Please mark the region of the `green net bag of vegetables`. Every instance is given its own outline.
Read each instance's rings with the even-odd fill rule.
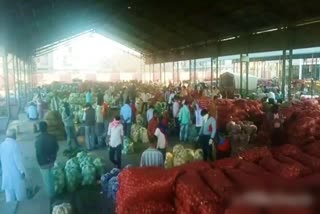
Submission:
[[[81,174],[83,179],[82,180],[82,184],[83,186],[88,185],[93,185],[95,183],[96,179],[96,169],[94,165],[88,162],[84,162],[84,163],[81,168]]]
[[[96,169],[97,176],[101,177],[105,172],[105,165],[104,161],[100,158],[96,158],[93,162],[94,165]]]
[[[64,166],[61,164],[56,164],[55,162],[55,164],[52,171],[54,180],[54,190],[57,195],[62,194],[64,191],[66,183],[65,181],[65,177]]]
[[[74,157],[68,160],[65,167],[65,173],[67,185],[67,189],[69,192],[73,192],[78,188],[80,184],[82,179],[81,172],[79,165],[78,159]]]

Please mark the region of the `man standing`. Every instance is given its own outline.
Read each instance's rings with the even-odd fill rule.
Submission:
[[[178,136],[179,132],[179,113],[180,107],[179,100],[177,96],[175,96],[175,98],[173,100],[173,105],[172,112],[174,120],[175,126],[175,134],[177,134]]]
[[[164,161],[162,153],[158,150],[156,148],[157,145],[156,140],[155,138],[151,138],[150,141],[150,147],[142,153],[140,164],[141,167],[163,167],[164,165]]]
[[[86,94],[86,103],[90,103],[91,105],[92,100],[92,96],[91,89],[89,89]]]
[[[5,192],[6,202],[19,201],[25,200],[27,198],[26,194],[25,173],[25,169],[23,165],[21,152],[20,147],[16,140],[16,129],[9,129],[6,134],[6,138],[4,142],[0,146],[0,154],[2,170],[2,188]]]
[[[53,135],[49,134],[47,131],[48,126],[46,122],[42,121],[39,124],[40,134],[37,138],[35,143],[37,160],[40,167],[40,170],[45,187],[46,190],[50,198],[54,198],[54,182],[53,178],[52,169],[56,160],[59,147],[57,140],[57,138]]]
[[[183,142],[187,142],[188,136],[188,131],[191,118],[190,113],[190,111],[186,101],[184,99],[182,108],[181,108],[179,113],[180,129],[180,141]]]
[[[87,103],[85,107],[86,107],[83,117],[83,118],[85,125],[85,139],[87,150],[91,150],[94,148],[95,142],[95,122],[96,120],[95,111],[92,107],[90,103]]]
[[[110,147],[109,153],[109,157],[110,161],[114,164],[120,169],[121,169],[121,155],[123,139],[124,133],[123,126],[121,123],[120,117],[118,116],[114,118],[113,122],[110,123],[108,129],[108,133],[109,143],[108,143]],[[116,159],[115,157],[116,155]]]
[[[132,110],[131,108],[129,99],[127,99],[125,104],[121,107],[120,114],[120,116],[123,122],[124,130],[124,134],[126,137],[130,137],[131,128],[132,114]]]
[[[54,92],[54,95],[52,99],[51,100],[50,105],[51,111],[59,111],[60,109],[60,101],[58,97],[57,96],[56,92]]]
[[[103,141],[103,136],[105,128],[103,113],[103,99],[99,101],[101,102],[97,102],[97,105],[95,110],[96,120],[96,133],[98,140],[98,145],[101,146],[103,145],[104,139]]]
[[[147,111],[146,118],[147,116],[147,123],[149,123],[153,117],[154,112],[154,108],[153,105],[150,105],[148,110]]]

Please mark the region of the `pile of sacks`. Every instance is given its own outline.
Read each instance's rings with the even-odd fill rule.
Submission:
[[[192,150],[193,149],[183,148],[185,147],[181,144],[179,144],[173,147],[173,153],[167,152],[166,155],[165,164],[165,168],[170,168],[178,166],[192,162],[192,161],[203,160],[203,153],[202,149]]]
[[[65,138],[65,133],[64,124],[62,120],[62,118],[59,112],[57,111],[50,111],[45,115],[44,119],[48,126],[48,133],[49,133],[57,137],[58,140],[64,140]]]

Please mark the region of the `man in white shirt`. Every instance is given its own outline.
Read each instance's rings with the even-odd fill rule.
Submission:
[[[6,134],[6,138],[4,142],[0,144],[0,157],[2,169],[2,185],[1,189],[5,191],[6,202],[21,201],[27,199],[25,177],[25,169],[23,165],[21,150],[19,145],[16,140],[16,131],[13,129],[9,129]]]
[[[141,93],[142,107],[142,112],[145,112],[147,109],[148,104],[148,100],[149,98],[147,93],[143,92]]]
[[[96,135],[98,139],[98,145],[101,146],[102,146],[103,142],[104,126],[104,125],[103,108],[102,103],[98,103],[95,110],[96,122]]]
[[[169,106],[171,106],[173,104],[173,100],[175,96],[175,95],[174,91],[171,91],[168,101]]]
[[[147,112],[147,116],[146,114],[147,118],[147,122],[149,123],[149,121],[153,118],[154,108],[152,105],[150,105],[148,111]]]
[[[177,97],[176,96],[173,100],[173,105],[172,110],[173,116],[175,123],[176,134],[178,134],[180,129],[179,122],[179,114],[180,106],[179,101]]]
[[[114,120],[109,124],[108,133],[109,143],[108,143],[110,147],[109,153],[109,157],[110,161],[114,164],[120,169],[121,169],[121,156],[123,137],[124,135],[123,126],[121,123],[120,116],[116,116]],[[115,157],[116,155],[116,159]]]
[[[154,134],[157,138],[157,149],[161,152],[163,156],[163,160],[165,160],[166,151],[166,147],[167,143],[166,138],[162,131],[161,132],[160,128],[156,128],[156,130]]]

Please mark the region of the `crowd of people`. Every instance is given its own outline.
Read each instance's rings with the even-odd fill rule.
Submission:
[[[84,111],[82,122],[84,128],[85,142],[85,149],[90,151],[98,147],[107,147],[109,150],[109,160],[118,168],[122,168],[122,150],[125,138],[130,138],[131,132],[131,126],[135,122],[138,114],[144,118],[149,140],[149,147],[141,153],[140,166],[154,166],[163,167],[168,146],[171,139],[170,145],[180,140],[180,144],[190,142],[190,126],[195,125],[197,132],[197,140],[204,153],[204,160],[213,160],[217,138],[216,115],[210,115],[207,109],[204,109],[200,101],[201,96],[206,90],[193,88],[179,85],[175,87],[171,85],[162,91],[163,97],[161,98],[166,104],[164,112],[158,112],[155,108],[154,103],[149,102],[150,98],[153,98],[151,94],[143,90],[140,94],[134,93],[129,93],[128,89],[124,88],[121,96],[122,104],[118,114],[114,116],[110,121],[108,111],[109,106],[107,96],[99,91],[95,95],[88,89],[85,95],[86,103],[84,107]],[[38,126],[39,135],[36,138],[35,145],[36,155],[45,188],[50,198],[54,198],[54,189],[52,169],[56,160],[59,147],[57,137],[48,133],[48,125],[43,119],[46,109],[59,112],[62,106],[61,115],[64,125],[67,140],[70,149],[79,148],[80,145],[77,139],[78,132],[76,132],[73,113],[68,102],[63,102],[55,94],[51,100],[50,104],[44,101],[47,97],[42,93],[38,93],[28,107],[27,112],[29,119],[39,121]],[[10,129],[7,133],[7,137],[0,147],[0,153],[3,176],[2,188],[6,191],[6,201],[22,200],[26,198],[26,189],[25,178],[26,172],[23,164],[20,147],[16,140],[16,135],[15,130]],[[173,130],[169,131],[169,123],[174,124]],[[96,103],[93,103],[93,96],[97,96]],[[137,103],[142,104],[137,107]]]

